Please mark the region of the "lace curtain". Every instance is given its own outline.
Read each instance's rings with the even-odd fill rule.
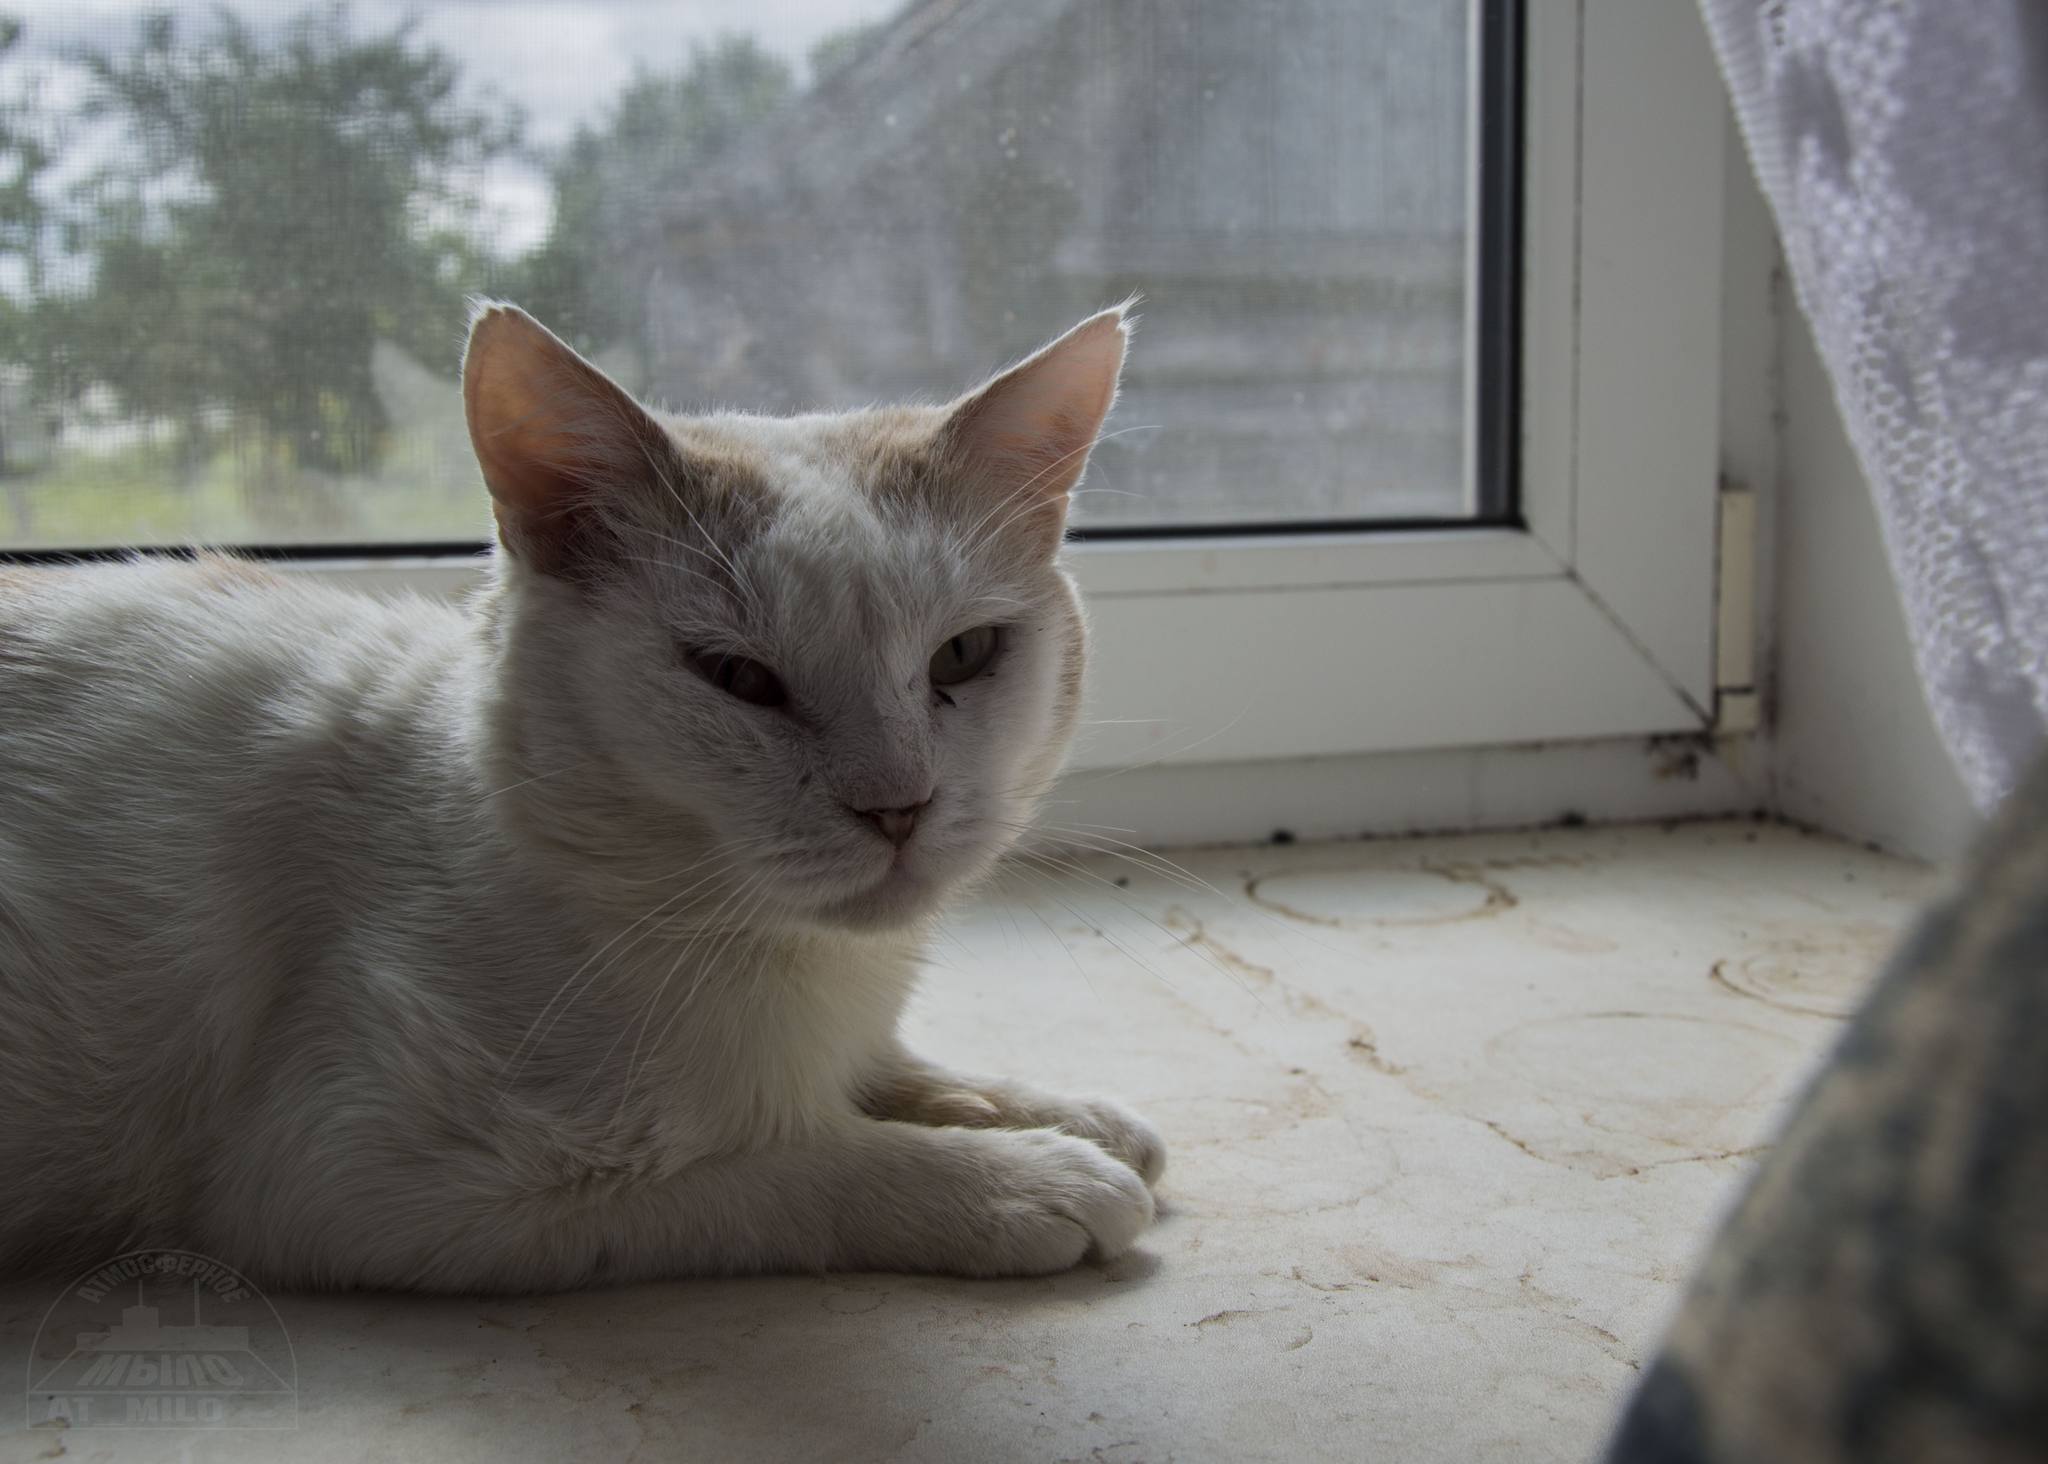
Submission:
[[[1792,277],[1831,377],[1846,426],[1873,489],[1924,685],[1939,728],[1979,806],[1988,811],[2015,785],[2048,726],[2048,3],[2016,0],[1700,0],[1764,191],[1776,215]]]

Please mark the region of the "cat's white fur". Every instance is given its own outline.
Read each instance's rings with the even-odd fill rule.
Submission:
[[[955,405],[814,417],[654,419],[516,310],[481,311],[467,361],[466,400],[504,538],[490,587],[468,605],[382,602],[224,558],[0,573],[0,1271],[91,1263],[142,1243],[198,1249],[269,1283],[504,1291],[770,1268],[1042,1273],[1124,1250],[1149,1221],[1163,1150],[1152,1128],[1120,1106],[940,1071],[905,1052],[895,1032],[935,910],[1009,845],[1057,769],[1074,725],[1084,641],[1079,602],[1054,558],[1068,492],[1113,396],[1126,327],[1110,311]],[[697,652],[743,655],[775,669],[790,693],[783,708],[742,703],[701,673]],[[935,688],[926,661],[946,638],[983,623],[1004,627],[990,673]],[[911,808],[929,799],[900,850],[865,810]]]

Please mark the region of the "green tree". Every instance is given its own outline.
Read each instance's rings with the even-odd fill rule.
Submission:
[[[515,289],[524,304],[582,349],[599,350],[623,341],[640,344],[644,329],[643,279],[636,277],[625,261],[648,256],[656,233],[661,200],[672,196],[699,169],[790,97],[794,89],[790,66],[748,37],[726,36],[707,46],[693,46],[689,62],[675,74],[641,73],[622,91],[601,128],[584,128],[546,163],[554,191],[554,217],[547,240],[525,260]]]
[[[516,121],[463,102],[455,62],[414,38],[410,24],[361,39],[339,5],[307,12],[267,34],[222,9],[207,30],[189,36],[169,14],[148,17],[127,54],[89,53],[83,58],[96,87],[89,111],[124,120],[134,148],[92,182],[71,225],[72,243],[90,257],[90,288],[47,307],[62,317],[47,334],[67,340],[74,359],[48,367],[72,383],[103,382],[137,415],[182,418],[194,431],[211,408],[257,423],[287,466],[356,471],[373,462],[385,421],[371,382],[371,349],[378,337],[394,340],[422,362],[452,368],[469,292],[482,285],[488,264],[462,227],[474,167],[515,141]]]
[[[23,260],[30,269],[24,284],[34,287],[34,264],[45,212],[36,191],[37,180],[54,159],[38,125],[32,100],[11,96],[0,103],[0,254]],[[22,40],[22,24],[17,18],[0,14],[0,62],[4,62]]]
[[[7,274],[0,276],[0,359],[21,362],[29,355],[29,312],[26,307],[40,286],[43,237],[47,216],[36,187],[40,178],[54,160],[31,97],[10,96],[0,101],[0,259]],[[21,42],[22,26],[18,19],[0,14],[0,62],[4,62]]]
[[[30,99],[10,96],[0,101],[0,266],[7,274],[0,277],[0,360],[25,363],[33,353],[33,312],[29,307],[40,281],[43,252],[43,206],[34,185],[52,161]],[[0,383],[0,477],[8,477],[14,464],[14,427],[5,397],[12,394],[12,383]],[[15,530],[23,530],[29,521],[27,499],[17,483],[8,483],[8,498]],[[20,43],[20,19],[0,15],[0,62]]]

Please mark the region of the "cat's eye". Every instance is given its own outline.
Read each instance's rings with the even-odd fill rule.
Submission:
[[[693,658],[698,669],[714,685],[745,702],[766,707],[782,706],[787,700],[785,687],[771,669],[752,659],[716,652],[697,652]]]
[[[930,679],[936,685],[953,685],[968,680],[986,669],[999,649],[1000,637],[998,627],[985,625],[964,631],[949,638],[934,653],[929,662]]]

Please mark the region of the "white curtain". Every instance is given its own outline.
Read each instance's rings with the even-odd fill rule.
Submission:
[[[1763,188],[1776,215],[1795,286],[1830,374],[1845,423],[1873,489],[1928,697],[1944,739],[1979,805],[1987,811],[2011,789],[2048,728],[2048,0],[1700,0]]]

